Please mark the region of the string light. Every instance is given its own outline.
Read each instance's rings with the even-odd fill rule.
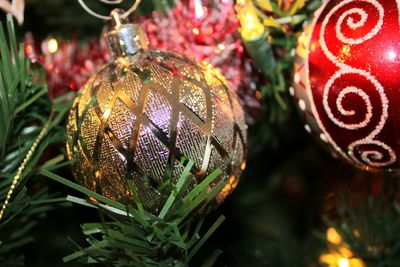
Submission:
[[[51,40],[50,38],[47,44],[47,46],[49,53],[53,54],[57,52],[58,50],[58,42],[55,38],[51,38]]]
[[[342,242],[342,239],[338,232],[337,232],[335,228],[331,227],[329,228],[328,229],[326,235],[329,242],[333,244],[338,245]]]
[[[344,256],[339,253],[332,250],[332,251],[325,254],[321,255],[319,259],[320,263],[328,265],[330,267],[366,267],[364,261],[358,258],[348,258]]]
[[[349,267],[349,263],[348,259],[342,258],[340,259],[339,259],[338,263],[339,267]]]
[[[355,258],[352,252],[344,242],[342,238],[335,228],[331,227],[326,230],[326,238],[330,245],[329,251],[323,254],[319,257],[319,261],[324,264],[328,265],[330,267],[366,267],[366,266],[363,260],[358,258]],[[357,231],[358,235],[360,233]]]
[[[236,5],[237,15],[239,21],[241,25],[240,34],[241,32],[242,38],[246,41],[255,41],[261,38],[265,34],[265,29],[263,24],[258,17],[256,8],[251,1],[247,0],[238,0]]]

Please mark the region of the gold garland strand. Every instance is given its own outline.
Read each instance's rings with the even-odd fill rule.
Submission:
[[[4,203],[0,212],[0,222],[2,218],[11,198],[15,188],[21,178],[23,172],[26,166],[31,159],[37,147],[41,141],[48,131],[53,116],[53,112],[52,112],[48,120],[41,131],[33,144],[29,150],[22,163],[18,169],[16,174],[11,185]]]

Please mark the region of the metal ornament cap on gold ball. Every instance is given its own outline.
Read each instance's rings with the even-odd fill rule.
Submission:
[[[107,36],[114,58],[129,56],[135,56],[140,51],[148,49],[148,40],[146,35],[143,29],[140,25],[136,24],[126,23],[126,19],[123,17],[124,11],[120,9],[114,9],[111,13],[112,21],[113,19],[114,29],[107,34]]]
[[[107,35],[114,57],[113,61],[106,65],[83,86],[71,109],[67,129],[67,150],[69,158],[73,161],[73,171],[78,183],[107,197],[123,203],[134,203],[130,183],[139,200],[148,211],[158,213],[163,197],[160,187],[169,183],[175,185],[183,170],[182,159],[187,158],[195,161],[191,173],[193,179],[188,191],[193,188],[216,169],[221,169],[222,173],[210,187],[210,192],[221,180],[225,181],[225,186],[215,199],[215,203],[221,203],[235,188],[245,164],[247,145],[246,126],[243,110],[234,92],[228,88],[225,78],[215,69],[206,63],[197,64],[190,60],[171,53],[148,49],[147,39],[140,25],[125,23],[121,11],[113,11],[114,28]]]

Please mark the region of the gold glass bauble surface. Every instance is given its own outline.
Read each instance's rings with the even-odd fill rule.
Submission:
[[[226,180],[226,185],[216,198],[219,203],[235,188],[241,172],[245,165],[246,147],[246,126],[243,111],[235,95],[227,86],[224,77],[216,70],[205,64],[198,65],[187,59],[165,52],[140,49],[131,55],[125,55],[118,52],[115,60],[107,65],[84,85],[71,110],[67,130],[68,137],[67,148],[69,158],[74,161],[73,171],[78,183],[109,198],[125,203],[133,200],[127,183],[131,181],[139,199],[146,209],[156,213],[160,206],[161,198],[160,187],[170,178],[172,183],[176,182],[184,168],[180,162],[182,158],[189,158],[195,162],[191,172],[194,178],[193,185],[200,182],[217,168],[221,169],[222,173],[216,182]]]

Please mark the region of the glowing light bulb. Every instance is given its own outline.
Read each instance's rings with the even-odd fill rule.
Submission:
[[[249,21],[253,21],[257,19],[256,18],[254,15],[255,14],[249,13],[246,15],[246,19]]]
[[[57,52],[58,50],[58,42],[55,38],[51,38],[48,42],[47,46],[48,48],[49,53],[53,54]]]
[[[340,267],[348,267],[350,266],[349,261],[349,260],[345,258],[341,258],[340,260],[339,258],[338,265]]]
[[[342,241],[342,239],[338,232],[337,232],[335,228],[331,227],[327,229],[326,236],[328,241],[333,244],[337,245],[341,243]]]
[[[245,0],[237,1],[236,8],[237,12],[237,16],[239,20],[241,25],[241,29],[240,31],[242,36],[244,40],[249,41],[254,41],[260,39],[264,35],[265,29],[263,24],[258,17],[257,10],[251,1]]]

